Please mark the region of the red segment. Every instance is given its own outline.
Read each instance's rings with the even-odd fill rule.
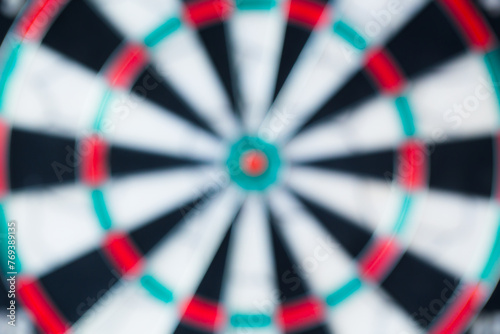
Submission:
[[[103,249],[109,259],[115,267],[119,270],[122,275],[136,276],[141,272],[142,268],[141,269],[142,258],[140,252],[126,234],[118,232],[113,232],[108,234],[104,242]]]
[[[194,296],[188,303],[184,312],[182,316],[181,321],[186,324],[199,328],[210,331],[215,331],[223,322],[223,313],[220,307],[217,302],[212,301],[202,298],[198,296]]]
[[[376,49],[368,52],[366,58],[366,65],[365,63],[366,70],[377,85],[381,91],[393,95],[400,93],[403,89],[405,85],[405,77],[395,61],[389,53],[382,49]]]
[[[326,6],[325,4],[312,0],[290,0],[288,7],[289,7],[288,14],[288,21],[297,24],[302,25],[306,27],[311,30],[317,25],[321,18],[323,13]]]
[[[496,43],[495,38],[486,21],[475,7],[470,0],[440,0],[441,3],[446,9],[455,21],[471,46],[476,49],[482,51],[486,51],[491,50]]]
[[[44,333],[58,334],[69,333],[69,324],[58,311],[39,283],[34,279],[22,277],[17,281],[18,291],[18,296],[21,302],[29,312],[36,323]]]
[[[277,320],[281,327],[287,332],[295,331],[301,329],[311,327],[324,321],[325,315],[323,303],[318,299],[311,297],[307,297],[303,299],[283,304],[281,306],[277,311]]]
[[[105,182],[108,177],[108,146],[101,136],[95,135],[83,140],[80,147],[81,155],[81,178],[84,183],[94,187],[98,186]]]
[[[467,285],[460,290],[461,292],[453,302],[453,303],[439,319],[429,332],[429,334],[456,334],[463,333],[480,309],[487,296],[485,288],[479,284],[475,285]]]
[[[427,151],[424,143],[414,140],[409,140],[401,146],[399,151],[398,174],[400,184],[409,190],[414,190],[422,188],[426,184],[427,168]]]
[[[185,19],[195,27],[198,28],[214,23],[223,21],[230,17],[233,11],[234,7],[232,1],[228,0],[201,0],[188,3],[185,7]]]
[[[266,170],[268,166],[268,160],[266,155],[262,152],[258,150],[251,150],[244,153],[241,157],[240,162],[241,168],[245,174],[256,177],[262,175]]]
[[[363,255],[359,263],[359,269],[361,274],[364,278],[373,282],[377,282],[381,280],[397,259],[401,252],[401,250],[397,242],[394,238],[383,238],[377,240],[371,244],[371,247]]]
[[[0,121],[0,198],[6,195],[8,191],[9,187],[8,161],[9,145],[10,129],[8,125],[2,121]]]
[[[63,5],[65,5],[68,0],[39,0],[33,2],[26,10],[20,20],[16,28],[17,32],[22,38],[35,39],[39,39],[46,31],[49,25],[58,13]]]
[[[127,44],[120,49],[117,55],[115,55],[112,62],[107,69],[106,73],[106,77],[111,86],[122,88],[129,88],[148,62],[148,53],[141,45],[131,44]]]

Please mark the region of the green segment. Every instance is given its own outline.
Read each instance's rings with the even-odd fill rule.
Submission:
[[[499,104],[500,104],[500,48],[490,52],[485,55],[485,61],[493,83]]]
[[[348,298],[356,292],[362,287],[362,281],[358,278],[354,278],[343,286],[326,297],[326,302],[329,306],[333,307],[339,304]]]
[[[230,152],[226,162],[228,170],[232,180],[242,188],[248,191],[263,191],[273,184],[277,181],[281,163],[281,161],[278,150],[275,146],[266,142],[258,137],[244,136],[244,137],[231,146]],[[262,175],[256,176],[250,176],[245,174],[240,165],[240,159],[244,153],[251,150],[260,150],[267,158],[268,162],[268,166],[266,170]]]
[[[344,21],[338,20],[333,26],[333,31],[338,35],[345,40],[354,47],[359,50],[363,50],[367,47],[367,43],[365,39],[353,28]]]
[[[415,135],[415,126],[413,117],[411,109],[408,100],[405,96],[401,96],[396,98],[395,102],[400,118],[402,122],[403,128],[405,135],[410,137]]]
[[[275,7],[276,5],[276,1],[274,0],[236,0],[236,7],[240,10],[269,10]]]
[[[407,220],[409,212],[410,211],[413,200],[412,196],[410,194],[406,193],[404,196],[402,205],[401,210],[396,223],[394,227],[394,233],[397,234],[401,233],[401,232],[406,225]]]
[[[6,92],[7,83],[15,67],[18,60],[19,55],[21,48],[21,44],[16,43],[13,47],[6,61],[2,72],[0,76],[0,112],[3,112],[4,108],[5,90]]]
[[[231,316],[230,321],[231,326],[235,328],[262,328],[270,326],[272,322],[272,318],[268,315],[262,314],[245,314],[239,313]]]
[[[97,115],[94,121],[93,130],[98,132],[102,130],[102,122],[111,100],[113,94],[112,90],[108,89],[104,94],[98,109]]]
[[[495,240],[490,255],[484,268],[480,276],[482,280],[491,280],[491,281],[495,280],[498,273],[498,266],[500,258],[500,223],[496,233]]]
[[[182,24],[180,18],[174,17],[169,19],[157,28],[147,36],[144,40],[144,44],[149,47],[153,47],[160,43],[162,40],[180,28]]]
[[[112,227],[112,221],[107,208],[102,190],[98,189],[93,190],[91,195],[93,203],[94,209],[98,218],[99,222],[103,229],[108,230]]]
[[[160,300],[166,303],[169,303],[173,301],[173,293],[167,288],[152,276],[150,275],[143,275],[140,280],[141,284],[151,295]]]
[[[21,264],[19,259],[19,255],[17,252],[18,248],[17,229],[18,227],[16,223],[14,226],[9,226],[9,222],[7,221],[3,205],[0,204],[0,244],[3,245],[0,256],[1,263],[0,267],[5,275],[8,272],[12,272],[21,273]],[[14,231],[13,235],[15,239],[11,239],[15,241],[14,258],[14,268],[9,268],[9,260],[12,261],[12,260],[8,258],[9,245],[8,240],[9,242],[8,234],[9,236],[9,227],[13,227]]]

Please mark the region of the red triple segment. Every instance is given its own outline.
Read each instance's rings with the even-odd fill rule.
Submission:
[[[306,297],[299,300],[283,303],[277,311],[277,321],[286,333],[313,327],[322,323],[325,318],[325,312],[323,302],[313,297]]]
[[[18,281],[18,295],[21,302],[29,312],[34,321],[44,333],[58,334],[69,333],[69,324],[60,313],[48,296],[41,285],[37,280],[25,277],[21,277]]]
[[[184,14],[186,22],[189,22],[193,26],[197,28],[201,28],[208,25],[223,21],[230,17],[234,9],[234,5],[232,1],[228,0],[199,0],[190,2],[185,5],[185,12]]]

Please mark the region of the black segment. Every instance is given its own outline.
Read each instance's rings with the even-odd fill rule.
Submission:
[[[137,247],[143,254],[147,254],[155,246],[176,226],[192,211],[195,210],[200,209],[205,199],[210,197],[206,194],[188,203],[187,203],[176,209],[161,216],[156,218],[131,232],[130,237],[134,242]]]
[[[112,176],[122,176],[140,172],[146,172],[164,169],[176,168],[193,166],[201,163],[200,161],[184,158],[171,156],[149,152],[141,151],[127,148],[112,146],[110,152],[109,162]]]
[[[430,158],[430,177],[429,184],[431,188],[461,193],[469,195],[473,195],[489,197],[492,192],[494,165],[494,152],[493,139],[490,137],[485,137],[439,144],[429,148]]]
[[[299,267],[293,258],[292,254],[279,232],[276,219],[272,212],[268,209],[272,241],[275,268],[277,284],[280,292],[279,297],[282,303],[302,298],[307,295],[309,289],[306,282],[299,272]]]
[[[297,134],[310,127],[311,125],[319,123],[319,121],[338,115],[347,109],[354,106],[375,95],[377,91],[371,80],[364,71],[359,71],[350,78],[344,86],[343,86],[335,93],[305,122],[303,126],[296,131]]]
[[[288,24],[285,33],[282,51],[275,88],[273,96],[273,101],[275,100],[284,84],[301,53],[311,34],[311,31],[298,25]]]
[[[174,334],[209,334],[213,332],[211,331],[207,331],[197,328],[190,326],[181,322],[180,322],[174,332]]]
[[[8,291],[9,289],[9,283],[6,279],[11,277],[9,276],[4,276],[3,273],[0,273],[0,277],[1,281],[0,286],[0,307],[2,307],[2,314],[5,309],[4,307],[6,307],[10,305],[10,300]],[[5,239],[7,238],[3,238],[1,239]]]
[[[230,100],[234,113],[239,116],[240,110],[240,99],[239,92],[235,84],[238,81],[234,77],[235,72],[230,57],[227,43],[226,24],[223,22],[219,22],[199,29],[198,34],[205,47],[212,62],[221,80]]]
[[[330,332],[327,328],[325,324],[321,324],[317,326],[315,326],[315,327],[302,330],[294,331],[293,334],[329,334]]]
[[[371,233],[362,227],[346,218],[339,215],[303,197],[296,193],[294,193],[295,196],[322,225],[349,254],[353,257],[357,257],[371,238]]]
[[[55,185],[66,182],[73,181],[77,178],[75,170],[80,162],[80,158],[75,151],[75,140],[67,138],[54,136],[46,134],[42,134],[20,129],[12,129],[11,135],[9,159],[10,185],[11,189],[15,190],[34,187]]]
[[[114,286],[119,280],[119,273],[113,270],[108,266],[107,262],[97,249],[52,272],[40,278],[40,282],[57,308],[68,321],[74,323]]]
[[[138,95],[166,109],[174,114],[215,135],[217,133],[209,126],[207,122],[200,117],[184,100],[174,89],[161,75],[153,66],[148,65],[140,75],[132,86],[131,90]]]
[[[69,1],[63,10],[53,23],[42,42],[44,44],[55,50],[95,71],[99,71],[109,57],[122,41],[121,36],[109,25],[88,5],[86,1],[78,0],[76,1]]]
[[[386,151],[373,152],[362,154],[358,153],[347,157],[336,157],[322,160],[299,163],[302,165],[324,169],[338,171],[365,177],[370,177],[382,179],[392,180],[393,176],[394,163],[396,155],[395,150],[384,150]]]
[[[437,2],[432,1],[419,13],[387,43],[387,48],[408,77],[413,79],[417,75],[429,70],[433,67],[438,65],[465,51],[467,47],[455,25]]]
[[[196,291],[196,295],[210,300],[219,302],[221,294],[222,284],[226,266],[232,230],[236,220],[238,219],[239,213],[238,212],[227,232],[205,274]]]
[[[13,18],[11,17],[7,17],[0,9],[0,44],[4,39],[13,22]],[[0,5],[1,7],[1,2]]]
[[[405,309],[408,313],[421,327],[426,328],[436,317],[443,308],[446,303],[453,300],[456,296],[455,292],[459,282],[451,275],[426,262],[414,255],[406,253],[381,285],[388,294],[400,305]]]

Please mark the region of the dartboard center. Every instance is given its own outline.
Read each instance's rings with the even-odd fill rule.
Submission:
[[[232,181],[245,190],[250,191],[263,191],[276,182],[278,178],[281,162],[278,150],[275,146],[257,137],[251,136],[244,136],[231,146],[226,164]]]
[[[259,150],[255,149],[254,150],[250,150],[242,154],[240,160],[240,168],[245,174],[249,176],[256,177],[264,174],[268,167],[269,163],[267,157],[264,152]]]

